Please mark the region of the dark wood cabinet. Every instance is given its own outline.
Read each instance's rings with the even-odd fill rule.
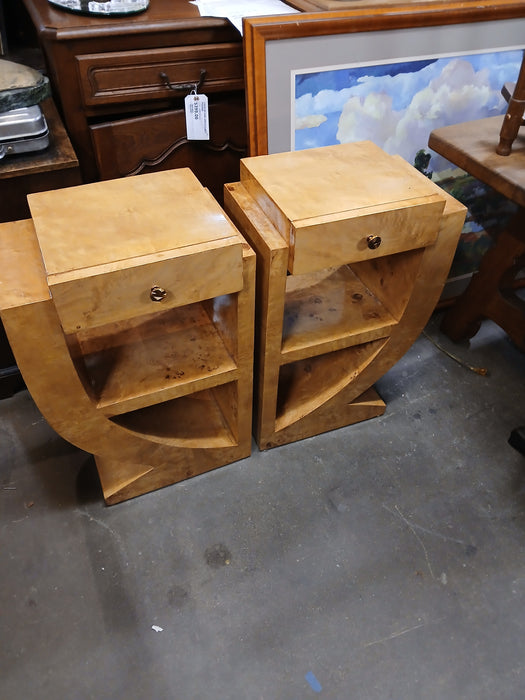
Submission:
[[[103,179],[113,178],[170,168],[189,167],[203,184],[209,187],[217,199],[222,200],[222,183],[232,181],[239,173],[239,158],[245,155],[245,141],[244,95],[237,95],[209,103],[210,125],[210,141],[188,141],[186,137],[185,114],[183,109],[170,110],[124,119],[107,121],[89,126],[98,169]]]
[[[221,202],[223,183],[239,178],[239,159],[245,155],[247,143],[244,90],[242,37],[226,19],[200,16],[198,9],[187,0],[154,0],[146,12],[128,17],[93,18],[55,9],[45,0],[23,0],[37,33],[57,101],[70,138],[79,160],[84,182],[125,176],[156,170],[188,166]],[[202,77],[201,91],[209,99],[210,141],[187,141],[183,99]]]

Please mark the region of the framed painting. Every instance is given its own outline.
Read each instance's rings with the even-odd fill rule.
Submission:
[[[369,139],[389,153],[400,155],[467,205],[469,212],[451,272],[451,279],[460,281],[460,285],[448,284],[447,296],[461,291],[461,280],[469,278],[497,233],[498,224],[512,211],[512,205],[428,149],[428,136],[434,128],[504,113],[507,105],[500,92],[504,84],[517,78],[525,44],[525,3],[503,2],[433,2],[404,5],[379,5],[342,12],[323,12],[275,18],[261,18],[245,20],[246,87],[250,152],[251,156]]]

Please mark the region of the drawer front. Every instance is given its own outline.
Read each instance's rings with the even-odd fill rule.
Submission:
[[[290,251],[288,268],[291,273],[298,274],[354,262],[390,255],[431,245],[437,238],[441,222],[445,201],[441,194],[404,201],[400,206],[380,207],[371,207],[351,212],[345,217],[338,213],[337,217],[317,217],[313,220],[304,220],[296,222],[290,228]]]
[[[425,247],[434,243],[438,234],[446,198],[436,192],[435,185],[411,166],[407,167],[395,157],[388,154],[370,141],[363,141],[242,159],[240,171],[242,183],[288,244],[290,249],[288,270],[297,274],[385,256]]]
[[[51,293],[64,330],[69,333],[161,311],[226,294],[240,291],[243,285],[242,264],[242,244],[237,236],[175,251],[171,257],[161,260],[155,259],[133,266],[133,261],[125,268],[58,283],[51,284]]]
[[[181,98],[190,92],[188,88],[180,87],[190,83],[198,83],[203,69],[205,73],[200,92],[207,94],[217,92],[244,89],[242,44],[231,43],[191,47],[176,47],[146,51],[134,51],[76,56],[83,102],[86,107],[141,101]],[[174,88],[170,89],[166,81]]]

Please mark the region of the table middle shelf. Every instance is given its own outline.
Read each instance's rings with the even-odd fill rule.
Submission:
[[[282,363],[287,363],[305,358],[387,337],[397,321],[382,303],[359,278],[350,265],[344,265],[337,268],[331,268],[312,273],[287,276],[281,351]]]
[[[116,415],[187,395],[238,379],[238,367],[224,343],[220,333],[201,301],[146,317],[115,323],[78,334],[71,344],[77,367],[99,409],[109,416]]]

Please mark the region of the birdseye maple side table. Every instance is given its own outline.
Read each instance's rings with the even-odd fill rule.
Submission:
[[[29,391],[46,420],[63,438],[94,455],[106,503],[112,504],[167,485],[248,456],[251,450],[251,426],[255,255],[212,196],[188,169],[179,169],[29,195],[32,218],[0,225],[0,311],[9,341]]]
[[[399,157],[388,155],[370,141],[247,158],[241,161],[241,182],[225,185],[225,209],[256,252],[257,266],[254,432],[260,449],[271,448],[383,414],[385,405],[372,386],[405,353],[418,336],[435,307],[445,284],[467,209]]]

